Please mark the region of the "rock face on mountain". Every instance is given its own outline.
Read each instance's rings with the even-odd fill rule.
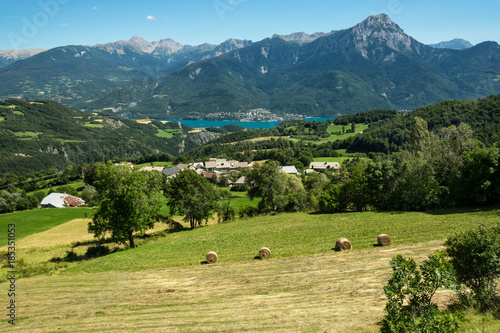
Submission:
[[[0,68],[3,67],[7,66],[17,61],[25,59],[35,55],[42,52],[46,51],[46,49],[26,49],[24,50],[0,50]]]
[[[298,33],[294,33],[287,35],[280,35],[276,34],[271,38],[280,38],[286,41],[293,42],[304,43],[308,43],[313,41],[319,38],[327,35],[332,33],[334,32],[328,33],[319,32],[310,35],[303,32],[296,32]]]
[[[408,35],[386,15],[381,14],[371,17],[349,29],[334,32],[304,43],[308,37],[301,33],[287,37],[275,36],[211,59],[195,63],[167,75],[143,82],[137,82],[113,91],[97,100],[79,105],[82,109],[93,110],[113,109],[115,114],[128,117],[176,118],[191,117],[203,118],[207,114],[264,108],[278,114],[295,113],[317,116],[333,116],[339,114],[347,114],[379,108],[392,109],[412,109],[447,99],[470,99],[500,93],[500,45],[488,41],[465,50],[436,49],[422,44]]]
[[[412,52],[417,50],[418,44],[414,39],[404,33],[404,31],[396,24],[392,22],[388,15],[380,14],[381,15],[372,16],[359,24],[352,28],[350,32],[343,41],[345,46],[353,45],[360,51],[363,56],[368,57],[368,52],[376,48],[388,47],[396,51],[407,52]]]
[[[461,50],[469,48],[474,46],[470,42],[463,39],[458,39],[458,38],[450,41],[446,41],[438,43],[439,44],[434,44],[428,45],[434,48],[444,49],[446,48],[448,49]]]

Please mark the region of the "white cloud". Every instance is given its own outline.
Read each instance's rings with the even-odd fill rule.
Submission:
[[[156,20],[156,18],[154,16],[150,15],[148,15],[147,18],[147,20]]]
[[[91,8],[94,10],[97,10],[98,8],[99,7],[95,6]]]
[[[63,24],[59,24],[58,27],[61,28],[66,27],[71,25],[69,23],[65,23]]]

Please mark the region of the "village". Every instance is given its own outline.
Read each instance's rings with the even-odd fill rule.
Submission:
[[[243,188],[247,188],[246,178],[243,174],[249,172],[256,163],[263,163],[263,161],[247,163],[233,160],[211,158],[205,162],[183,163],[170,167],[146,165],[136,170],[132,162],[115,163],[115,166],[127,167],[138,172],[150,172],[163,175],[168,179],[174,178],[184,169],[193,170],[198,174],[208,179],[213,183],[221,187],[233,187],[238,186]],[[87,204],[84,199],[65,193],[57,193],[53,192],[48,194],[40,203],[40,208],[53,208],[76,207],[83,206]],[[308,168],[303,171],[303,174],[309,174],[313,172],[338,172],[341,165],[337,162],[311,162]],[[281,166],[281,172],[290,175],[301,176],[295,165]]]

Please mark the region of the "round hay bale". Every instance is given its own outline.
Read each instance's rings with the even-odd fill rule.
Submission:
[[[336,251],[340,251],[351,250],[351,243],[345,238],[341,237],[336,241],[335,248]]]
[[[377,239],[378,244],[381,246],[389,246],[391,243],[391,237],[386,234],[380,234]]]
[[[209,264],[213,264],[217,262],[218,258],[218,256],[215,252],[211,251],[206,255],[206,260]]]
[[[259,251],[259,257],[262,259],[268,259],[270,257],[271,253],[270,249],[266,247],[262,247]]]

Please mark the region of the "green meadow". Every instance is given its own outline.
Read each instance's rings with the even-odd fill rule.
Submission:
[[[8,214],[0,214],[0,230],[4,231],[0,233],[0,244],[7,244],[7,232],[9,224],[16,224],[16,242],[30,235],[42,232],[75,219],[83,219],[92,215],[92,210],[88,208],[67,208],[65,209],[38,209],[34,210],[17,212]]]
[[[0,228],[7,228],[7,223],[16,223],[18,255],[35,270],[39,270],[38,276],[16,280],[17,323],[15,327],[10,327],[9,332],[169,332],[378,332],[386,299],[382,290],[391,275],[389,260],[397,254],[414,257],[418,261],[424,260],[431,252],[442,248],[444,239],[457,232],[474,228],[479,224],[494,225],[500,220],[500,208],[470,210],[466,209],[420,212],[370,212],[331,214],[292,213],[261,216],[172,233],[159,227],[149,232],[150,236],[138,239],[138,247],[133,249],[121,248],[116,252],[96,259],[78,258],[59,266],[52,263],[43,266],[43,261],[75,251],[77,256],[83,255],[88,247],[94,245],[86,230],[90,209],[62,209],[36,210],[0,216]],[[500,325],[496,317],[468,311],[460,332],[498,332]],[[336,252],[332,249],[338,237],[347,237],[353,246],[352,251]],[[433,299],[443,308],[455,294],[439,289]],[[380,233],[390,234],[393,243],[387,247],[376,246],[376,239]],[[257,254],[263,245],[271,249],[271,259],[261,260]],[[205,261],[207,251],[216,251],[219,261],[209,266]],[[0,304],[8,303],[7,293],[0,293]],[[248,200],[242,192],[236,199]],[[6,289],[9,283],[1,283],[0,288]],[[112,249],[114,244],[104,243]]]

